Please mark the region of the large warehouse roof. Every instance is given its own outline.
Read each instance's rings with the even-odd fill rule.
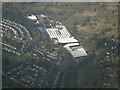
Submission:
[[[57,28],[50,28],[46,29],[46,30],[51,38],[58,38],[56,39],[65,38],[69,38],[70,36],[68,32],[67,33],[65,29],[58,30],[60,29]]]
[[[71,44],[67,44],[63,47],[75,46],[80,44],[78,43],[69,43]]]
[[[87,56],[87,55],[86,51],[82,48],[83,47],[79,45],[78,40],[75,39],[70,33],[65,26],[58,25],[54,28],[49,28],[45,30],[48,32],[48,33],[51,39],[55,39],[54,38],[58,39],[59,44],[60,43],[64,43],[65,44],[64,47],[65,48],[70,52],[73,57],[74,58],[83,56]]]
[[[74,46],[79,45],[78,43],[74,43],[72,44],[67,44],[63,47],[65,48],[71,53],[74,58],[83,56],[87,56],[87,55],[86,51],[82,48],[78,48],[73,50],[70,46]]]
[[[31,15],[31,16],[26,17],[30,19],[33,20],[37,20],[37,17],[35,15]]]
[[[79,41],[73,38],[61,38],[63,39],[58,39],[58,42],[61,43],[68,43],[77,42]]]

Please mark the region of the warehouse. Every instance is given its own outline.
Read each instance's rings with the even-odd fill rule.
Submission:
[[[73,38],[62,38],[57,40],[59,41],[57,42],[62,43],[74,43],[79,41]]]
[[[63,47],[67,49],[71,54],[73,57],[74,58],[78,57],[87,56],[87,54],[83,47],[79,45],[81,44],[78,43],[78,39],[77,41],[70,33],[65,26],[60,25],[56,25],[56,27],[52,28],[47,28],[46,30],[52,40],[52,42],[53,40],[56,45],[58,42],[63,45]]]
[[[32,20],[37,20],[38,19],[37,16],[36,16],[32,14],[31,15],[26,18],[28,18]]]
[[[64,29],[60,30],[57,28],[50,28],[46,29],[46,30],[51,38],[54,39],[55,38],[59,39],[64,38],[69,38],[70,37],[66,31]]]
[[[84,56],[87,56],[87,54],[83,47],[78,44],[80,43],[70,43],[72,44],[68,44],[64,45],[64,49],[65,48],[72,54],[73,58]],[[73,47],[74,47],[74,48],[73,49]]]

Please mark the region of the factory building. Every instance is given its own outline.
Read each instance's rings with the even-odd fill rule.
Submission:
[[[36,16],[32,14],[29,16],[26,17],[32,20],[38,20],[37,16]]]
[[[81,44],[78,43],[78,39],[77,41],[70,33],[65,26],[57,25],[55,26],[57,27],[51,28],[47,28],[46,30],[48,34],[53,41],[55,41],[56,44],[56,41],[61,44],[65,44],[64,45],[63,47],[67,49],[71,54],[73,57],[74,58],[78,57],[87,56],[87,53],[83,47],[79,45]]]

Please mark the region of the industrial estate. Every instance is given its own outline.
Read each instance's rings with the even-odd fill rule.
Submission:
[[[50,28],[46,28],[46,32],[44,32],[44,33],[48,32],[47,33],[53,42],[56,44],[58,43],[63,44],[63,47],[67,49],[75,59],[77,57],[87,56],[87,53],[85,49],[79,44],[78,40],[75,39],[64,25],[62,25],[61,21],[60,24],[58,20],[56,23],[58,24],[54,24],[53,21],[52,19],[52,21],[49,19],[46,18],[48,17],[43,14],[41,16],[41,17],[48,20],[49,22],[49,24]],[[26,18],[28,18],[32,20],[36,20],[36,21],[38,23],[40,22],[38,21],[37,20],[39,20],[38,17],[32,14],[31,15]]]
[[[39,2],[41,3],[35,2],[2,2],[2,20],[0,21],[1,37],[0,45],[2,46],[2,88],[54,88],[99,88],[118,88],[118,63],[119,59],[118,54],[118,33],[117,29],[118,29],[117,25],[118,7],[117,3],[83,3],[63,2],[65,3],[57,2]]]

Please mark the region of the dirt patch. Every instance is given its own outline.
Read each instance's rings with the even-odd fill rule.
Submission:
[[[105,9],[112,10],[117,10],[117,8],[112,6],[110,6]]]
[[[84,11],[82,14],[82,16],[96,16],[97,14],[97,12]]]
[[[86,30],[87,27],[85,25],[84,27],[80,25],[76,25],[78,31],[85,30]]]
[[[109,3],[106,8],[106,9],[111,10],[117,10],[117,3]]]

